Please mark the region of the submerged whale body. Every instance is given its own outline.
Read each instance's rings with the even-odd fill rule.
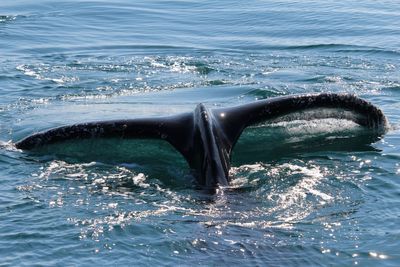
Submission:
[[[92,122],[60,127],[31,135],[16,143],[18,149],[30,150],[46,145],[74,139],[105,138],[114,138],[161,139],[167,141],[184,156],[194,173],[197,183],[206,188],[215,188],[229,185],[230,179],[229,175],[231,152],[242,132],[246,127],[275,120],[280,117],[289,115],[296,112],[317,111],[312,113],[314,118],[334,118],[350,120],[369,129],[378,135],[383,134],[388,126],[386,118],[380,109],[368,102],[353,95],[345,94],[322,93],[318,94],[294,95],[266,99],[238,106],[225,108],[209,109],[202,104],[197,105],[193,112],[186,113],[164,117],[146,118]],[[320,109],[342,110],[344,112],[319,112]]]

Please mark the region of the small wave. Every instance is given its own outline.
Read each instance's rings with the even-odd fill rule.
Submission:
[[[243,95],[255,97],[254,98],[257,100],[262,99],[266,99],[271,97],[282,96],[286,94],[286,92],[280,89],[273,88],[267,87],[269,88],[255,89],[250,91]]]
[[[394,55],[398,56],[400,55],[400,51],[392,50],[388,50],[384,48],[377,47],[363,46],[354,45],[336,44],[317,44],[315,45],[294,46],[287,48],[290,49],[297,49],[304,50],[313,49],[326,50],[341,53],[350,53],[373,54],[377,54]]]
[[[187,63],[187,58],[181,57],[167,57],[166,60],[161,61],[153,58],[149,58],[150,64],[152,67],[157,68],[161,68],[166,69],[172,72],[184,73],[188,73],[197,71],[197,70],[196,66]]]
[[[199,61],[194,61],[192,57],[170,56],[164,58],[158,57],[144,57],[149,62],[151,67],[156,68],[166,69],[172,72],[185,73],[197,73],[201,75],[207,75],[211,73],[214,69],[209,65],[205,62]]]
[[[335,50],[334,52],[345,53],[350,53],[355,54],[353,53],[362,54],[374,54],[390,56],[400,56],[400,51],[394,50],[389,50],[382,48],[381,48],[361,47],[360,48],[356,48],[340,49]]]
[[[392,85],[381,88],[383,89],[381,90],[388,91],[400,92],[400,84],[394,84]]]
[[[285,50],[317,50],[333,52],[346,53],[352,53],[373,54],[378,54],[393,55],[398,56],[400,55],[400,51],[394,50],[389,50],[384,48],[376,47],[363,46],[344,44],[337,44],[333,43],[331,44],[316,44],[304,45],[286,46],[282,46],[270,47],[270,49]]]
[[[327,83],[338,84],[348,82],[354,80],[353,78],[349,77],[342,76],[336,75],[320,75],[311,78],[305,79],[303,79],[303,81],[313,83]]]
[[[27,76],[32,77],[38,80],[52,81],[53,82],[57,84],[61,84],[75,82],[79,80],[77,77],[69,77],[62,75],[57,78],[47,77],[43,74],[49,73],[51,71],[49,66],[41,65],[43,66],[34,67],[26,65],[18,65],[16,68],[17,70],[22,72]]]
[[[330,44],[316,44],[302,45],[298,45],[282,47],[285,49],[306,50],[311,49],[327,49],[346,48],[350,48],[359,47],[354,45],[338,44],[332,43]]]
[[[216,86],[229,84],[229,82],[225,80],[209,80],[211,81],[207,81],[206,84],[207,85]]]
[[[78,45],[65,47],[57,46],[58,47],[50,46],[45,46],[30,48],[24,48],[19,50],[19,52],[24,53],[29,52],[33,52],[38,54],[50,52],[54,53],[55,52],[68,54],[71,53],[75,54],[78,53],[85,53],[89,54],[98,53],[98,51],[104,51],[108,50],[117,51],[118,53],[122,53],[127,51],[130,53],[134,52],[142,54],[155,54],[153,53],[162,54],[171,51],[182,53],[189,52],[195,52],[203,49],[195,47],[178,46],[168,45],[140,44],[142,45],[130,45],[122,44],[120,45],[110,45],[92,46],[88,45],[86,46]]]

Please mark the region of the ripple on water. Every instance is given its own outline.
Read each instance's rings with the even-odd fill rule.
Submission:
[[[31,194],[39,201],[45,204],[49,210],[69,211],[70,215],[68,221],[80,232],[79,237],[84,243],[97,242],[96,250],[105,252],[119,246],[127,246],[131,249],[142,250],[141,244],[150,244],[147,255],[160,256],[160,252],[181,257],[192,255],[206,260],[207,255],[234,255],[239,253],[244,257],[250,257],[254,263],[260,263],[264,260],[271,262],[281,262],[318,263],[318,260],[309,262],[300,254],[311,246],[316,255],[341,253],[348,256],[335,245],[337,238],[348,236],[352,245],[357,244],[357,224],[352,219],[353,214],[362,201],[360,190],[354,177],[336,176],[338,162],[328,163],[322,160],[291,160],[287,162],[272,164],[261,163],[233,168],[232,173],[234,177],[232,188],[223,191],[211,198],[191,189],[176,188],[165,185],[162,180],[152,177],[128,167],[106,165],[93,162],[74,164],[56,160],[45,164],[38,173],[34,174],[31,186],[18,188]],[[133,239],[131,244],[126,244],[128,238]],[[353,183],[356,187],[349,187],[347,183]],[[311,225],[320,225],[319,230]],[[310,227],[315,230],[307,232]]]

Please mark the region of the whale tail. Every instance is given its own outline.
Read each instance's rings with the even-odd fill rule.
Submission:
[[[388,122],[382,111],[370,103],[353,95],[345,94],[323,93],[319,94],[293,95],[268,99],[228,108],[209,109],[202,104],[198,104],[194,112],[165,117],[107,121],[93,122],[60,127],[37,133],[27,137],[16,143],[17,149],[30,150],[49,144],[57,143],[68,140],[98,138],[147,139],[160,139],[168,142],[183,155],[193,172],[198,184],[207,188],[215,188],[219,186],[228,186],[230,181],[229,173],[232,150],[245,128],[251,126],[270,123],[285,117],[289,120],[295,119],[301,116],[310,119],[316,119],[333,118],[349,120],[367,128],[378,135],[384,134],[388,127]]]

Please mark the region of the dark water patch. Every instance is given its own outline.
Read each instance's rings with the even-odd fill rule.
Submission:
[[[202,62],[192,62],[194,63],[190,63],[192,64],[196,67],[196,71],[200,74],[202,75],[206,75],[212,72],[213,70],[214,72],[214,69]]]
[[[207,82],[207,84],[216,86],[220,85],[224,85],[228,83],[227,81],[221,80],[211,80]]]
[[[400,92],[400,85],[392,85],[394,86],[383,87],[382,90],[385,91],[390,91],[388,92],[392,91],[397,93]]]
[[[266,99],[272,97],[278,96],[285,95],[285,93],[277,89],[271,88],[264,88],[260,89],[254,89],[244,95],[249,96],[256,98],[254,99]]]
[[[16,234],[10,233],[12,234],[2,235],[1,238],[5,240],[12,241],[22,240],[27,242],[30,240],[36,240],[40,239],[44,240],[48,238],[49,236],[44,234],[36,233],[14,233]]]

